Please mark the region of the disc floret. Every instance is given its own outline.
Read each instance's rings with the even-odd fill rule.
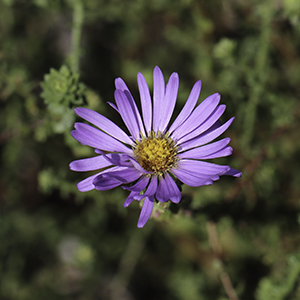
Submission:
[[[177,152],[178,148],[173,140],[166,134],[160,132],[156,133],[153,131],[146,137],[142,136],[142,138],[140,141],[136,141],[136,144],[133,150],[137,160],[144,170],[148,171],[155,175],[161,175],[176,166],[177,160]]]

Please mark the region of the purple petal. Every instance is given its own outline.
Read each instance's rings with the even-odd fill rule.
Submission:
[[[164,177],[166,178],[160,177],[158,189],[156,194],[156,198],[158,201],[165,202],[169,200],[170,200],[175,203],[178,203],[181,199],[181,193],[178,187],[172,178],[167,172]]]
[[[158,66],[157,65],[154,69],[153,76],[153,130],[156,132],[160,131],[159,130],[159,126],[162,114],[162,110],[164,109],[162,106],[163,101],[165,94],[165,85],[164,78],[162,72]]]
[[[137,183],[130,187],[127,187],[123,186],[122,188],[126,190],[130,190],[131,192],[125,201],[123,205],[125,207],[129,206],[130,203],[134,200],[135,196],[139,195],[146,187],[149,181],[149,177],[141,177],[138,181]]]
[[[77,160],[74,161],[69,164],[70,169],[74,171],[88,171],[97,170],[112,165],[112,164],[107,161],[104,157],[100,156],[95,156],[95,157]]]
[[[120,113],[118,109],[115,104],[111,103],[112,102],[107,102],[109,105],[119,113]]]
[[[104,158],[114,165],[119,166],[128,167],[133,165],[133,164],[129,162],[133,159],[132,158],[130,155],[123,153],[112,153],[104,154],[106,153],[99,149],[95,149],[95,153],[103,155]],[[132,151],[131,154],[132,156]]]
[[[159,131],[164,132],[165,132],[170,120],[173,113],[177,98],[179,83],[179,77],[177,73],[172,73],[167,84],[166,89],[163,105],[163,108],[159,127]]]
[[[145,176],[142,176],[138,182],[132,186],[128,187],[125,186],[121,188],[123,188],[123,189],[131,191],[135,191],[139,193],[145,189],[148,184],[150,178]]]
[[[132,108],[139,127],[139,132],[141,132],[145,135],[143,123],[138,109],[133,97],[124,81],[120,78],[115,79],[115,83],[116,89],[119,89],[123,91],[129,102]],[[120,113],[121,115],[121,111],[119,111]]]
[[[137,78],[140,96],[141,104],[143,119],[147,135],[149,132],[151,132],[152,120],[152,103],[148,85],[144,77],[141,73],[138,73]]]
[[[94,189],[95,187],[93,183],[94,178],[98,176],[100,173],[87,177],[86,179],[85,179],[81,181],[77,184],[77,187],[80,192],[84,192],[89,191]]]
[[[118,166],[104,171],[98,176],[100,181],[100,176],[103,175],[107,175],[112,178],[121,182],[122,183],[130,183],[136,180],[141,177],[141,173],[136,170],[135,168],[131,167],[130,168],[126,167],[118,167]],[[95,181],[95,182],[99,179],[93,181]]]
[[[118,167],[118,170],[113,172],[108,172],[110,176],[122,182],[123,183],[129,183],[133,182],[139,178],[140,178],[142,174],[134,168],[132,167],[129,168],[125,167]]]
[[[171,126],[169,130],[168,130],[170,134],[186,120],[190,115],[196,104],[200,94],[201,88],[201,81],[197,81],[194,85],[188,98],[184,106],[179,114]]]
[[[180,170],[184,170],[185,172],[189,172],[195,174],[196,176],[205,178],[205,177],[213,175],[221,175],[230,170],[230,167],[225,165],[225,166],[207,162],[203,161],[192,160],[188,159],[183,159],[185,160],[180,160],[177,167]]]
[[[122,184],[123,183],[116,179],[112,177],[111,177],[109,173],[99,174],[94,180],[93,183],[96,189],[100,191],[103,191],[112,189]]]
[[[147,222],[152,214],[154,201],[154,197],[153,196],[151,197],[145,197],[145,199],[143,205],[138,222],[137,227],[140,228],[144,227],[144,226]]]
[[[132,150],[117,140],[103,132],[87,124],[83,123],[75,123],[75,129],[71,133],[72,136],[82,144],[86,145],[106,151],[117,152],[132,153]]]
[[[129,102],[127,97],[123,91],[119,90],[115,90],[114,96],[116,101],[119,112],[126,126],[133,137],[134,140],[138,139],[140,135],[140,128],[138,122],[137,117],[131,102]]]
[[[145,197],[152,196],[156,193],[157,189],[157,185],[158,185],[157,181],[157,177],[155,176],[153,177],[152,177],[150,182],[144,194],[143,195],[139,195],[135,197],[135,200],[139,201],[141,200]]]
[[[210,177],[204,178],[200,178],[196,176],[195,175],[195,174],[186,172],[185,170],[173,169],[172,172],[180,181],[187,185],[195,187],[206,185],[209,185],[213,183],[212,179],[208,178]]]
[[[222,175],[228,175],[236,177],[241,177],[242,175],[242,173],[238,170],[231,168],[229,168],[231,169]]]
[[[167,173],[165,175],[166,186],[167,185],[169,190],[170,200],[175,203],[179,203],[179,202],[181,199],[181,193],[177,185],[174,181],[172,177]]]
[[[132,165],[132,163],[130,161],[131,157],[127,155],[115,153],[112,153],[106,154],[102,151],[98,149],[97,148],[97,153],[100,153],[103,157],[105,159],[111,164],[116,166],[131,167]]]
[[[177,141],[177,142],[181,144],[194,138],[205,132],[207,130],[211,128],[222,115],[224,113],[226,106],[224,105],[220,105],[220,106],[216,108],[212,114],[198,127],[194,130],[189,133],[190,134],[185,135]]]
[[[144,174],[149,174],[151,173],[143,169],[141,165],[134,159],[131,157],[129,159],[136,170],[137,170]]]
[[[228,146],[227,146],[222,149],[216,152],[206,156],[203,156],[202,159],[210,159],[224,157],[231,155],[233,151],[232,147]]]
[[[93,124],[99,128],[103,131],[117,139],[125,143],[132,145],[133,141],[129,138],[127,134],[114,123],[105,117],[98,113],[94,111],[87,108],[84,108],[80,107],[75,109],[75,113],[82,118]]]
[[[132,182],[136,180],[141,176],[140,172],[138,172],[133,168],[119,167],[115,167],[113,171],[112,170],[113,168],[110,169],[101,173],[94,179],[93,184],[94,184],[96,189],[99,190],[107,190],[113,188],[122,184],[123,183],[128,183]]]
[[[199,136],[184,143],[180,145],[180,149],[182,150],[189,149],[200,146],[206,144],[210,142],[219,136],[224,132],[226,131],[229,126],[230,126],[234,119],[234,117],[230,119],[227,122],[213,130],[209,130],[205,132]]]
[[[126,84],[122,78],[119,77],[115,79],[115,88],[123,91],[125,90],[129,91],[129,90]]]
[[[176,140],[178,140],[202,124],[216,108],[220,100],[220,95],[217,93],[208,97],[200,103],[197,107],[186,120],[183,124],[178,127],[172,134],[172,138]]]
[[[221,140],[207,145],[189,150],[178,154],[178,158],[181,159],[187,158],[194,159],[203,159],[203,157],[207,156],[219,151],[225,147],[230,141],[230,138],[225,138]]]
[[[135,191],[132,191],[129,195],[124,202],[123,207],[128,207],[134,200],[134,196],[138,195],[139,193]]]
[[[145,135],[144,127],[140,113],[137,107],[136,103],[131,94],[129,91],[125,90],[124,93],[133,108],[134,112],[135,115],[138,123],[139,129],[139,133],[143,133],[141,134]]]
[[[159,180],[159,182],[156,194],[155,195],[156,199],[161,202],[166,202],[170,199],[169,195],[169,191],[166,183],[164,178],[162,177],[160,177]]]

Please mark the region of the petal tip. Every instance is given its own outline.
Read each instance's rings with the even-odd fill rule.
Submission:
[[[79,111],[80,113],[80,108],[78,107],[74,109],[74,111],[78,116]]]
[[[77,130],[75,129],[76,130],[72,130],[70,133],[73,138],[76,139],[76,134]]]
[[[230,168],[228,171],[223,174],[223,175],[227,175],[237,177],[242,177],[242,172],[240,172],[240,171],[236,169]]]
[[[143,228],[145,224],[141,224],[139,223],[138,222],[137,227],[141,229],[142,228]]]
[[[74,168],[74,161],[72,161],[69,165],[70,170],[74,171],[73,166]]]

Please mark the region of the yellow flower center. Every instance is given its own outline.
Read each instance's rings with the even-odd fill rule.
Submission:
[[[133,150],[137,160],[144,170],[151,172],[155,175],[161,175],[166,172],[171,168],[176,166],[177,160],[177,152],[178,148],[175,146],[175,142],[167,135],[169,134],[156,133],[152,131],[148,137],[142,137],[141,141],[137,141],[134,149]]]

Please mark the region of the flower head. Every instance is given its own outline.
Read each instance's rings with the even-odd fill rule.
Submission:
[[[116,105],[110,103],[119,113],[130,134],[125,133],[122,129],[105,117],[87,108],[76,108],[75,111],[77,115],[94,125],[94,127],[84,123],[75,123],[75,130],[71,131],[72,136],[82,144],[95,148],[97,156],[71,162],[70,169],[76,171],[85,171],[100,170],[97,174],[91,176],[78,183],[77,188],[83,192],[95,189],[102,191],[111,189],[118,186],[131,192],[123,204],[125,208],[134,200],[144,200],[138,223],[139,229],[145,225],[152,213],[154,201],[166,202],[170,200],[177,204],[181,199],[181,193],[175,181],[176,178],[181,182],[190,186],[197,187],[211,184],[222,175],[242,176],[240,172],[225,165],[219,165],[204,161],[210,159],[231,155],[232,149],[228,144],[231,138],[226,138],[210,143],[224,132],[230,125],[234,118],[229,119],[226,123],[222,124],[219,120],[225,109],[225,105],[219,105],[220,95],[216,93],[208,97],[195,107],[200,94],[201,80],[195,83],[183,108],[173,123],[169,124],[176,102],[179,84],[179,78],[177,72],[171,75],[167,84],[165,84],[163,75],[159,67],[155,67],[153,74],[153,101],[150,95],[149,88],[143,75],[138,73],[137,78],[140,95],[141,107],[141,115],[125,82],[120,77],[115,80],[115,97]]]

